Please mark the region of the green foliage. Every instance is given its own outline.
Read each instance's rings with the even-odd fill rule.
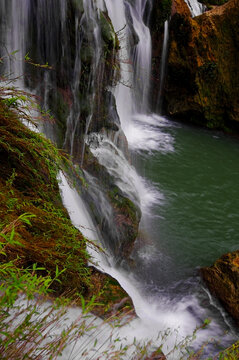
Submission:
[[[24,58],[25,62],[26,62],[31,65],[38,68],[49,69],[54,69],[51,66],[50,67],[47,61],[45,64],[40,64],[36,63],[29,57],[29,53],[27,53]]]

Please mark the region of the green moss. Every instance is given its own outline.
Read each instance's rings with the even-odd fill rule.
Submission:
[[[116,40],[116,36],[111,22],[108,16],[104,12],[100,12],[100,25],[102,37],[108,48],[111,49],[116,48],[116,44],[117,44]]]
[[[54,277],[56,266],[61,270],[65,269],[60,278],[61,283],[56,282],[51,286],[59,293],[75,289],[82,294],[87,292],[90,286],[90,271],[87,265],[88,257],[86,250],[86,241],[80,232],[72,225],[67,213],[62,204],[56,177],[62,164],[62,156],[51,143],[42,136],[30,131],[20,122],[15,114],[0,101],[0,159],[1,167],[0,190],[0,232],[11,224],[15,224],[17,218],[24,213],[29,213],[34,215],[31,226],[20,223],[16,229],[16,239],[22,246],[14,246],[8,245],[6,249],[6,256],[1,256],[1,261],[14,260],[18,266],[26,268],[35,263],[44,267],[49,274]]]
[[[80,54],[81,60],[84,65],[84,69],[87,70],[86,66],[89,66],[91,63],[94,57],[94,53],[95,51],[92,45],[85,41],[82,45]]]
[[[130,217],[130,219],[133,223],[137,221],[137,214],[138,210],[137,208],[131,200],[124,196],[123,195],[120,189],[116,186],[114,186],[113,190],[109,191],[108,192],[109,198],[110,196],[111,201],[117,209],[118,209],[124,214],[125,214]]]

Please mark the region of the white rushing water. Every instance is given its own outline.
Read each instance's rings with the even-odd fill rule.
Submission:
[[[121,48],[119,56],[121,68],[121,80],[115,90],[117,110],[120,117],[121,125],[128,142],[130,148],[135,151],[152,151],[156,150],[167,151],[173,151],[173,140],[169,133],[162,130],[167,120],[155,114],[148,114],[148,104],[149,88],[151,72],[151,54],[152,54],[150,33],[148,27],[144,24],[143,19],[144,10],[147,1],[143,0],[137,0],[133,5],[122,0],[118,0],[117,4],[111,0],[105,0],[108,12],[115,30],[118,34],[120,42]],[[130,41],[132,34],[132,26],[134,37],[137,37],[137,43],[132,45]],[[165,70],[166,52],[167,45],[165,42],[164,60],[164,68]],[[129,23],[126,15],[129,10],[132,21]]]
[[[158,105],[159,113],[163,112],[162,111],[163,92],[164,88],[164,84],[166,68],[166,64],[168,48],[169,34],[169,20],[166,20],[164,23],[164,33],[163,44],[161,60],[160,69],[160,82],[158,98]]]
[[[186,337],[192,335],[197,326],[201,325],[200,321],[191,313],[190,309],[193,308],[195,313],[200,314],[202,319],[205,315],[195,296],[186,297],[183,302],[173,303],[165,296],[161,297],[157,302],[152,298],[145,298],[140,289],[140,285],[133,275],[111,266],[103,254],[96,251],[90,247],[89,251],[100,270],[109,274],[116,279],[127,292],[133,301],[136,313],[139,316],[121,328],[112,330],[109,326],[96,319],[95,326],[100,328],[96,331],[93,338],[88,344],[89,348],[93,348],[97,355],[92,355],[92,359],[96,359],[99,355],[98,346],[101,351],[109,349],[111,343],[118,337],[122,339],[121,344],[125,346],[133,343],[135,338],[137,342],[142,344],[150,340],[153,340],[152,350],[158,346],[163,345],[162,350],[168,355],[166,359],[178,359],[186,349],[183,346],[182,350],[175,348],[176,344],[183,342]],[[59,183],[62,194],[63,202],[69,213],[72,223],[86,236],[92,240],[99,241],[98,235],[84,202],[76,190],[70,187],[64,175],[60,172],[59,179]],[[220,335],[221,331],[217,324],[213,323],[209,329],[198,331],[197,336],[197,343],[199,344],[206,341],[211,336]],[[77,355],[82,348],[85,338],[80,338],[77,343],[66,348],[63,354],[63,359],[69,359],[68,357],[74,347],[72,358]],[[80,309],[75,308],[68,311],[68,320],[61,325],[64,326],[72,322],[81,314]],[[132,349],[122,358],[129,359]],[[94,347],[94,341],[99,338],[99,343]]]
[[[73,105],[67,120],[67,128],[65,136],[65,145],[68,141],[70,144],[70,154],[73,155],[74,151],[75,139],[80,136],[77,132],[80,117],[82,109],[79,100],[79,87],[81,80],[81,74],[83,70],[81,62],[82,34],[80,29],[85,29],[85,34],[88,34],[88,39],[92,44],[94,48],[91,70],[90,80],[86,89],[89,100],[88,101],[90,109],[89,114],[86,120],[85,134],[87,134],[91,121],[93,112],[94,100],[97,88],[97,77],[100,77],[101,72],[99,68],[103,49],[102,50],[101,32],[96,4],[92,1],[84,0],[83,3],[84,12],[80,20],[76,15],[75,26],[76,32],[75,47],[75,51],[76,55],[75,58],[73,80],[71,86],[73,97]],[[82,160],[84,153],[84,147],[83,145],[82,154]]]
[[[133,3],[127,1],[119,0],[116,3],[111,0],[106,0],[106,4],[108,12],[115,30],[118,34],[120,42],[121,48],[119,55],[121,70],[121,79],[115,90],[117,109],[120,119],[122,128],[128,140],[129,147],[140,149],[143,141],[139,145],[138,142],[147,128],[149,119],[145,116],[148,111],[148,95],[150,83],[151,65],[151,37],[148,27],[144,24],[143,19],[144,11],[147,1],[143,0],[138,0]],[[151,141],[155,146],[158,139],[151,132]],[[138,137],[131,136],[134,132],[138,132]],[[147,121],[142,121],[144,119]]]
[[[205,5],[201,3],[196,0],[185,0],[185,1],[188,6],[192,16],[193,17],[201,15],[202,13],[206,11],[206,7]]]

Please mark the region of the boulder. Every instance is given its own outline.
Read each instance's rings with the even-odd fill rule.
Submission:
[[[236,321],[237,325],[239,325],[239,250],[231,253],[225,254],[215,262],[213,266],[209,267],[202,268],[201,271],[202,276],[210,291],[219,299],[226,309]]]

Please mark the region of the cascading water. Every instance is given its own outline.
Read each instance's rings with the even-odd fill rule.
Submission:
[[[201,15],[202,13],[206,11],[206,7],[205,5],[201,3],[196,0],[185,0],[185,1],[188,6],[192,16],[193,17]]]
[[[102,81],[101,74],[102,76],[102,69],[100,69],[101,57],[103,51],[101,41],[101,32],[96,10],[94,3],[85,0],[83,3],[84,8],[84,12],[80,20],[76,17],[75,24],[75,32],[76,36],[75,43],[75,49],[76,53],[74,67],[73,81],[72,85],[73,105],[67,120],[67,128],[65,138],[65,143],[69,142],[70,146],[70,154],[74,155],[74,147],[80,147],[79,143],[76,139],[80,136],[79,131],[79,120],[81,116],[82,109],[79,100],[79,92],[80,82],[83,80],[81,74],[83,70],[82,67],[81,54],[82,44],[85,36],[94,48],[96,50],[92,52],[91,67],[91,72],[88,84],[85,90],[88,101],[90,107],[85,126],[85,134],[87,134],[92,117],[95,97],[98,84]],[[84,151],[84,144],[83,147],[81,156],[83,163]],[[80,29],[83,29],[84,34],[81,33]]]
[[[144,23],[143,18],[147,1],[148,0],[137,0],[133,3],[125,1],[126,12],[126,16],[128,23],[128,30],[129,34],[128,36],[132,43],[129,49],[130,58],[133,64],[133,75],[134,75],[132,87],[133,87],[134,100],[133,105],[133,113],[146,113],[148,110],[148,96],[150,84],[151,64],[151,38],[149,29]]]
[[[166,64],[168,48],[169,32],[169,20],[166,20],[164,24],[164,33],[163,44],[161,60],[160,73],[160,82],[158,98],[158,108],[160,114],[162,112],[162,108],[163,94],[165,78]]]
[[[183,274],[184,278],[180,279],[180,270],[175,276],[172,258],[156,242],[161,236],[161,229],[156,226],[165,215],[152,212],[156,206],[163,206],[169,202],[167,192],[162,191],[159,184],[155,185],[141,177],[127,161],[127,152],[123,148],[124,141],[117,114],[131,150],[136,154],[136,162],[154,162],[156,152],[170,159],[174,156],[177,143],[175,137],[177,126],[165,119],[149,112],[148,103],[151,61],[151,41],[149,29],[143,21],[147,0],[106,0],[74,2],[63,0],[35,0],[2,0],[0,4],[1,34],[1,57],[6,56],[5,74],[26,75],[21,80],[21,86],[25,86],[40,95],[46,110],[53,108],[61,120],[61,129],[50,124],[46,134],[64,145],[77,161],[82,163],[86,144],[108,173],[123,194],[135,202],[142,209],[141,233],[146,232],[149,236],[139,236],[133,255],[136,268],[126,271],[113,268],[114,261],[105,261],[94,254],[101,267],[105,271],[116,277],[132,298],[139,318],[132,323],[131,333],[150,336],[169,327],[173,329],[180,327],[180,336],[171,337],[165,343],[165,353],[172,343],[193,332],[194,328],[202,323],[209,311],[201,306],[199,293],[187,291],[199,285],[193,274]],[[105,77],[114,75],[105,73],[103,37],[101,27],[105,24],[103,14],[106,9],[120,41],[120,50],[119,55],[121,79],[114,89],[110,83],[105,91]],[[85,228],[87,236],[96,240],[101,238],[102,234],[95,230],[94,222],[88,212],[83,199],[69,189],[66,180],[62,178],[63,185],[67,191],[63,192],[63,199],[76,226]],[[112,238],[116,238],[115,247],[119,247],[119,237],[112,221],[112,207],[95,175],[84,171],[91,190],[91,199],[107,226]],[[106,104],[110,120],[114,122],[114,129],[102,129],[94,118]],[[215,320],[211,327],[198,337],[199,348],[205,339],[216,334],[222,337],[223,327]],[[53,67],[53,72],[38,66],[39,74],[29,64],[22,61],[27,53],[41,65],[48,63]],[[167,28],[164,35],[165,43],[160,72],[164,73],[166,56]],[[156,227],[156,234],[153,240],[149,238]],[[70,23],[66,20],[69,15],[74,20]],[[67,118],[67,125],[62,121],[63,117]],[[156,176],[155,183],[160,174],[160,168]],[[7,55],[19,49],[15,55]],[[115,107],[112,92],[116,98]],[[198,14],[194,8],[193,16]]]
[[[149,88],[151,72],[151,56],[152,52],[151,45],[151,38],[149,30],[143,20],[146,7],[148,1],[143,0],[139,0],[132,2],[120,0],[114,3],[110,0],[105,0],[107,10],[115,30],[119,35],[121,47],[119,54],[119,59],[121,67],[121,80],[116,87],[115,92],[117,108],[121,123],[122,128],[126,136],[129,146],[133,150],[147,150],[149,151],[159,149],[171,150],[173,141],[169,134],[163,132],[163,127],[166,120],[154,114],[148,116],[149,112],[148,106]]]
[[[2,61],[4,65],[1,65],[2,69],[2,73],[6,78],[7,80],[12,79],[16,79],[16,86],[20,83],[24,74],[24,58],[26,54],[26,33],[29,2],[30,1],[24,0],[19,3],[17,0],[12,1],[1,1],[0,6],[0,17],[1,36],[0,34],[1,46],[0,54]],[[22,19],[27,20],[22,23]],[[18,11],[15,11],[17,7]]]

